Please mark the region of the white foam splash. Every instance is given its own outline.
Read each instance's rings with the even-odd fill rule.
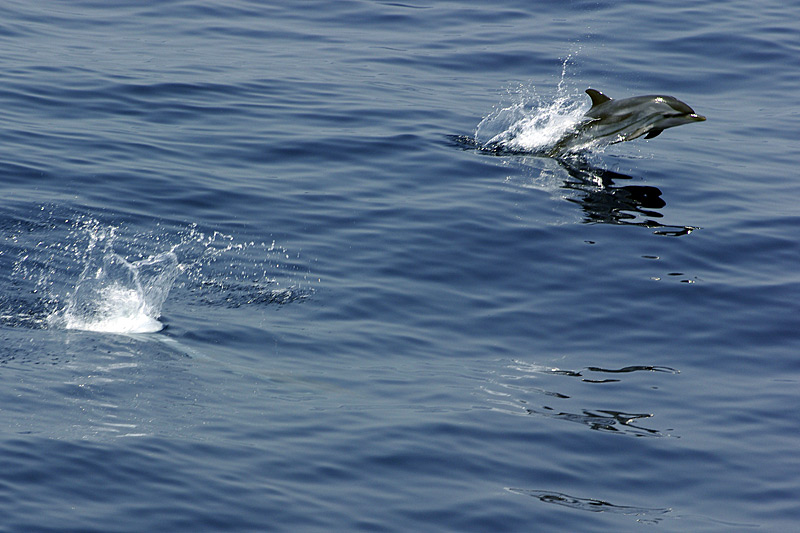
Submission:
[[[583,116],[587,108],[587,100],[581,92],[569,87],[566,81],[566,69],[571,56],[563,61],[561,77],[556,88],[555,96],[545,101],[536,93],[536,88],[521,86],[509,92],[514,100],[510,105],[500,105],[480,122],[476,128],[475,139],[481,145],[513,151],[536,153],[545,153],[583,121]]]
[[[86,264],[64,310],[47,318],[50,323],[64,328],[111,333],[148,333],[160,331],[163,327],[159,319],[163,304],[180,270],[177,255],[172,251],[158,254],[138,261],[130,262],[113,251],[114,232],[99,231],[92,235]]]
[[[66,329],[75,329],[89,331],[112,333],[148,333],[160,331],[163,327],[162,323],[148,314],[145,309],[146,305],[138,292],[114,285],[97,293],[98,300],[94,302],[91,310],[75,313],[73,309],[68,309],[63,316],[63,324]]]
[[[525,99],[494,111],[481,121],[476,130],[475,137],[478,142],[487,146],[498,146],[508,150],[536,153],[545,152],[574,129],[582,121],[586,108],[585,103],[579,96],[570,94],[558,94],[552,102],[543,102],[539,100],[532,104],[528,103]]]

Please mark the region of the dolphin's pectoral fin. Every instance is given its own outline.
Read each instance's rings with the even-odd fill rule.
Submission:
[[[651,131],[643,138],[648,139],[654,138],[663,132],[663,129],[655,129]]]
[[[599,91],[590,88],[585,91],[590,97],[592,102],[592,107],[596,106],[611,100],[611,98],[605,95]]]

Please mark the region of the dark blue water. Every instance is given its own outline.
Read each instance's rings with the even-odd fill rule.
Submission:
[[[800,295],[798,98],[800,93],[800,3],[794,2],[389,2],[351,1],[287,3],[171,1],[145,5],[138,2],[4,2],[0,16],[0,532],[273,531],[708,531],[796,531],[800,517]],[[709,120],[587,153],[570,164],[522,154],[493,155],[458,142],[558,111],[588,109],[587,86],[617,98],[666,93],[686,102]]]

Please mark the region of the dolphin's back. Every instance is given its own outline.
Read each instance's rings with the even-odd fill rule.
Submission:
[[[586,92],[590,97],[592,101],[592,106],[584,115],[591,118],[600,118],[617,113],[624,109],[633,109],[648,104],[663,104],[672,108],[675,112],[683,114],[695,114],[695,111],[689,106],[683,102],[671,96],[659,95],[646,95],[618,100],[614,100],[601,92],[594,89],[587,89]]]

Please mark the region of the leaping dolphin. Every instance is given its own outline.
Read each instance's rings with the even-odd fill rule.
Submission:
[[[563,138],[547,153],[551,156],[557,156],[596,144],[613,144],[634,139],[644,135],[646,139],[656,137],[665,129],[693,122],[705,121],[706,117],[697,114],[690,106],[671,96],[654,95],[640,96],[617,100],[612,99],[599,91],[590,88],[586,90],[592,101],[592,106],[585,114],[586,120],[580,123],[575,129]]]

